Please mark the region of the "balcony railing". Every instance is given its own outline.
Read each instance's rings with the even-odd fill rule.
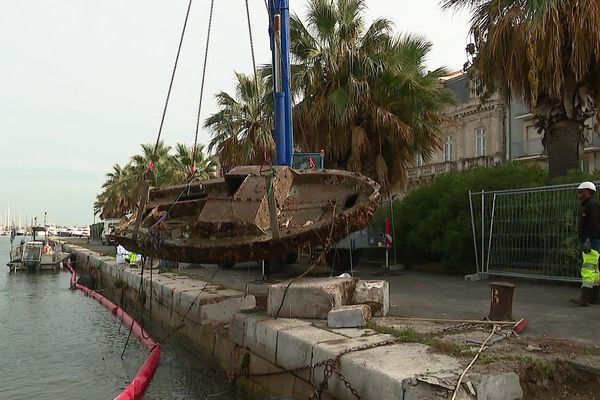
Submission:
[[[409,180],[417,180],[426,179],[449,172],[456,171],[457,167],[455,162],[447,161],[449,162],[445,162],[433,164],[429,164],[421,166],[408,169],[407,174]]]
[[[511,159],[535,156],[539,156],[544,154],[544,148],[540,137],[535,137],[527,140],[512,142],[511,145]]]
[[[495,165],[497,162],[493,156],[479,156],[481,157],[467,158],[461,160],[461,166],[462,164],[461,170],[467,170],[477,166],[489,167]]]
[[[479,157],[463,159],[457,161],[450,161],[425,165],[408,169],[407,174],[409,181],[426,180],[430,178],[450,172],[467,170],[476,166],[494,166],[498,161],[492,156],[483,156]]]

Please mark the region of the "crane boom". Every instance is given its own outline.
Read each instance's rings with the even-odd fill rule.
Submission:
[[[271,44],[273,72],[274,98],[274,136],[276,144],[276,164],[291,166],[293,155],[293,132],[290,53],[290,25],[289,0],[268,0],[270,25],[269,29]]]

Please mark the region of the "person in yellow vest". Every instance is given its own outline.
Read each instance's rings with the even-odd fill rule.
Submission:
[[[129,256],[129,260],[130,266],[136,266],[138,258],[138,256],[136,253],[132,252],[130,252]]]
[[[600,302],[600,275],[598,267],[600,259],[600,205],[594,198],[597,189],[595,184],[591,182],[584,182],[579,185],[577,192],[578,196],[581,201],[581,209],[579,225],[579,238],[582,245],[582,254],[581,277],[582,281],[581,294],[578,299],[570,299],[571,302],[580,306],[587,306],[590,304],[596,304]]]

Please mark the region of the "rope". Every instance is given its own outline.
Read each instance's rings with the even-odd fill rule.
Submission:
[[[203,96],[205,84],[205,79],[207,67],[207,61],[208,57],[213,15],[214,5],[214,0],[211,0],[207,33],[206,44],[204,58],[202,77],[201,86],[198,109],[195,131],[195,135],[194,144],[192,152],[191,168],[191,172],[190,176],[194,176],[195,169],[196,151],[199,131],[200,121],[202,106]]]
[[[478,358],[481,353],[486,349],[486,345],[499,328],[499,325],[494,325],[490,334],[481,345],[477,353],[472,360],[464,370],[460,376],[455,388],[453,395],[451,400],[455,400],[459,392],[462,381],[467,372],[472,366]]]
[[[156,156],[156,154],[160,140],[170,97],[178,63],[186,29],[191,7],[192,3],[192,0],[189,0],[184,22],[179,42],[177,53],[174,64],[169,85],[167,94],[158,132],[156,141],[153,152],[153,156]]]

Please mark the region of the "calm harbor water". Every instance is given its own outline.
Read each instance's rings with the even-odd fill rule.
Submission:
[[[7,400],[33,399],[38,400],[78,399],[97,400],[112,399],[129,383],[146,356],[146,351],[133,336],[130,340],[123,361],[120,356],[127,338],[127,330],[121,327],[119,332],[119,321],[95,301],[84,297],[80,291],[69,291],[69,274],[65,272],[37,274],[19,273],[9,273],[6,265],[10,243],[8,237],[0,237],[0,399]],[[147,400],[169,399],[230,400],[251,398],[234,386],[226,384],[223,378],[204,361],[193,356],[173,340],[164,344],[160,364],[153,381],[145,396]],[[153,332],[155,337],[162,337],[162,332]]]

